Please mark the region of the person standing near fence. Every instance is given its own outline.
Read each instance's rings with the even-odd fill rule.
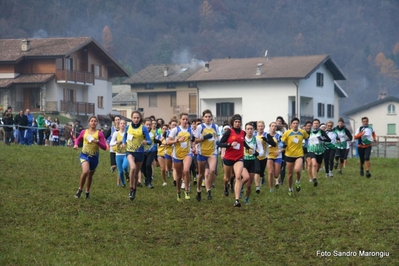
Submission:
[[[369,119],[368,121],[368,117],[362,117],[362,126],[359,127],[356,132],[355,137],[358,141],[358,149],[360,161],[360,175],[364,177],[364,165],[366,169],[366,177],[369,178],[371,177],[370,168],[370,157],[372,146],[372,142],[376,142],[376,135],[373,129],[368,125]]]
[[[33,144],[33,130],[32,125],[33,127],[34,117],[32,113],[31,115],[30,109],[26,109],[25,114],[27,118],[28,123],[27,124],[28,127],[25,132],[25,136],[26,136],[25,140],[25,144],[26,144],[29,146]]]

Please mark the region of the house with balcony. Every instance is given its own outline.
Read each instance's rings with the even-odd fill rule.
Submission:
[[[16,39],[0,39],[0,107],[12,106],[13,110],[28,109],[34,112],[57,113],[84,121],[91,115],[106,115],[112,111],[112,84],[111,79],[115,77],[129,77],[128,73],[93,38],[87,37],[76,37],[70,38]]]
[[[137,93],[137,109],[142,112],[144,116],[149,116],[153,115],[157,118],[163,118],[166,122],[173,117],[183,112],[188,113],[190,118],[196,118],[198,114],[197,104],[198,100],[197,98],[198,92],[196,82],[186,80],[189,77],[203,66],[195,61],[190,64],[153,65],[150,65],[131,76],[122,83],[131,85],[131,93]]]
[[[336,81],[345,80],[343,73],[329,55],[312,55],[308,56],[278,57],[244,58],[236,58],[216,59],[212,60],[185,80],[186,83],[196,84],[198,95],[198,111],[209,109],[214,113],[216,123],[221,124],[235,113],[243,115],[243,122],[263,120],[266,125],[275,120],[277,116],[281,116],[289,123],[292,117],[298,117],[302,123],[306,120],[317,118],[322,122],[332,120],[336,123],[339,117],[339,99],[349,97]]]

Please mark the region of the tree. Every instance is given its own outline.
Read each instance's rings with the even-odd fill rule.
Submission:
[[[112,34],[110,29],[107,24],[103,29],[102,36],[102,45],[107,52],[111,54],[113,54],[113,41]]]

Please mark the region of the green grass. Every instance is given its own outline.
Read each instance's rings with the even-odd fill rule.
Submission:
[[[169,178],[168,187],[162,187],[157,167],[154,182],[155,189],[139,188],[136,199],[131,203],[127,197],[129,189],[116,187],[116,174],[109,173],[109,153],[101,152],[100,164],[94,177],[90,200],[74,199],[81,170],[78,161],[78,151],[62,147],[37,147],[5,146],[0,143],[0,226],[0,265],[320,265],[399,265],[398,217],[399,213],[397,179],[398,159],[372,159],[372,179],[361,178],[358,173],[358,161],[351,158],[342,176],[326,179],[323,173],[319,173],[319,185],[316,189],[308,181],[305,173],[302,180],[302,190],[293,197],[288,197],[286,184],[275,193],[269,193],[265,186],[260,195],[252,193],[250,204],[239,208],[233,208],[233,196],[225,197],[221,185],[221,173],[217,179],[212,202],[205,199],[197,203],[193,192],[191,201],[177,202],[175,188]],[[389,257],[333,257],[334,251],[389,251]],[[317,250],[331,252],[331,256],[316,256]]]

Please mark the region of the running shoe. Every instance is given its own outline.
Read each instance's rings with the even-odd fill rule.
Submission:
[[[138,187],[142,187],[142,183],[140,182],[138,182],[137,185]]]
[[[288,194],[289,196],[293,196],[293,191],[291,190],[289,190]]]
[[[269,193],[272,193],[273,191],[273,189],[271,189],[270,188]]]
[[[265,178],[263,176],[261,180],[261,185],[264,185],[265,181]]]
[[[364,176],[364,169],[362,168],[360,168],[360,176]]]
[[[201,200],[201,192],[197,192],[196,197],[197,201],[200,202]]]
[[[369,178],[371,177],[371,173],[368,171],[366,171],[366,177]]]
[[[244,186],[242,186],[240,193],[240,198],[242,198],[244,191]]]
[[[260,194],[260,188],[256,188],[256,193],[259,194]]]
[[[125,172],[124,174],[126,179],[126,182],[129,182],[129,172]]]
[[[184,180],[181,185],[181,189],[185,189],[185,185]]]
[[[229,190],[227,185],[225,185],[225,187],[224,192],[225,196],[229,196]]]
[[[110,172],[113,173],[114,173],[115,170],[116,169],[111,166],[110,168]]]
[[[131,190],[129,196],[129,198],[132,202],[135,198],[136,194],[136,190]]]
[[[197,185],[197,178],[195,176],[193,179],[193,184],[196,185]]]
[[[329,177],[333,177],[334,176],[332,171],[329,171]]]
[[[296,190],[298,193],[301,189],[301,184],[300,183],[296,183]]]
[[[126,186],[126,184],[122,184],[122,188],[125,188]]]
[[[215,188],[215,184],[213,182],[211,187],[214,188]]]
[[[329,174],[327,172],[325,176],[327,178],[329,178]]]
[[[338,162],[335,162],[334,165],[334,169],[337,169],[338,167]]]
[[[316,178],[314,180],[313,178],[313,183],[314,187],[317,187],[318,186],[318,182]]]
[[[342,169],[340,169],[339,168],[338,173],[342,175]]]
[[[309,178],[309,182],[313,182],[313,179],[311,178]]]
[[[85,192],[85,198],[87,201],[90,197],[90,192]]]
[[[147,186],[151,189],[153,189],[155,187],[151,184],[153,183],[149,183]]]
[[[167,184],[165,181],[162,185],[162,186],[166,186]]]
[[[177,201],[181,202],[181,193],[177,193]]]
[[[185,198],[186,200],[190,200],[191,198],[188,191],[185,191]]]
[[[205,180],[203,179],[201,186],[204,187],[205,187]]]
[[[241,202],[240,204],[239,200],[235,200],[234,205],[234,207],[241,207]]]
[[[249,204],[249,198],[246,197],[244,200],[245,204]]]
[[[276,189],[278,189],[280,185],[279,183],[276,183],[275,186]]]
[[[83,190],[79,189],[78,190],[75,195],[75,198],[80,198],[82,191]]]
[[[207,198],[208,200],[212,200],[211,190],[210,189],[207,193]]]
[[[173,180],[173,185],[176,186],[177,184],[176,180]]]

